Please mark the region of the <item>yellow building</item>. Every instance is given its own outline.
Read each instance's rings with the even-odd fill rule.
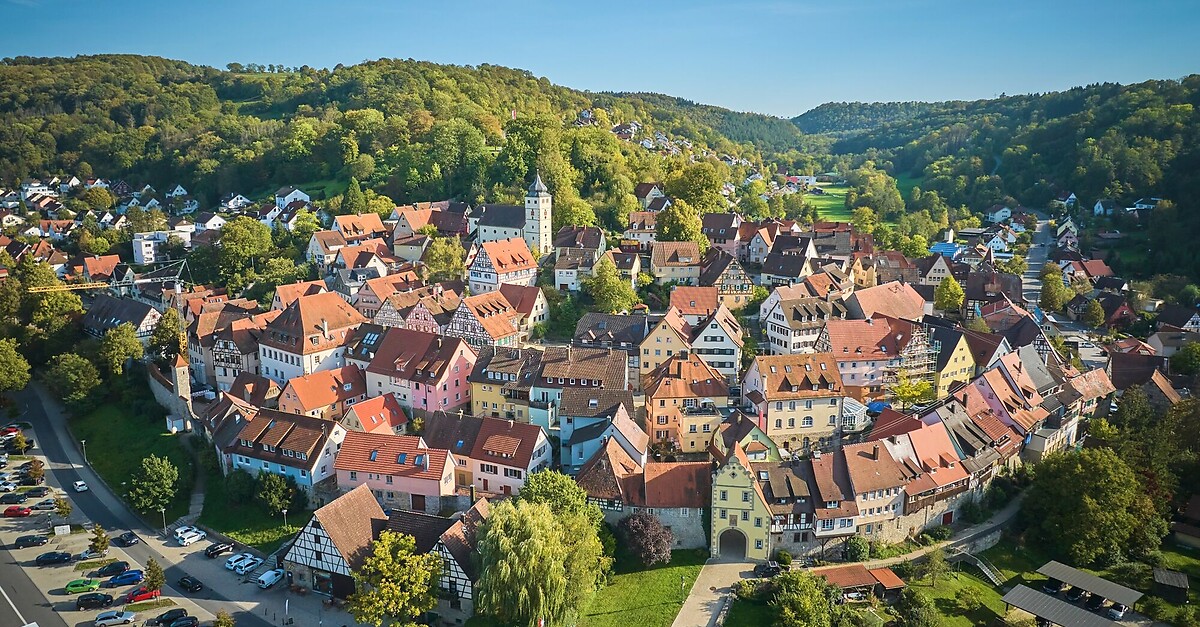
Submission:
[[[754,408],[755,417],[763,431],[778,445],[786,450],[808,453],[813,446],[824,449],[841,439],[843,399],[845,395],[837,360],[833,355],[826,353],[757,356],[743,377],[742,393],[747,405]]]
[[[750,461],[739,444],[735,444],[728,455],[713,474],[710,531],[710,556],[737,559],[769,560],[772,555],[770,532],[772,517],[768,504],[760,485],[754,476]]]
[[[676,354],[685,354],[690,352],[690,327],[678,308],[670,307],[662,319],[653,325],[641,344],[639,379],[643,379],[651,372],[660,366]]]
[[[696,355],[675,355],[645,377],[643,384],[646,401],[647,422],[645,431],[656,442],[667,441],[685,453],[703,452],[707,449],[714,433],[725,418],[729,400],[729,388],[724,377]]]
[[[476,415],[499,417],[526,423],[530,422],[530,390],[541,363],[542,351],[527,349],[485,347],[480,348],[478,358],[470,375],[472,407],[470,412]]]
[[[949,393],[949,388],[953,382],[967,382],[972,378],[975,371],[975,361],[965,336],[962,332],[954,329],[939,327],[930,327],[930,341],[939,343],[940,347],[935,368],[934,383],[937,398],[945,398]]]

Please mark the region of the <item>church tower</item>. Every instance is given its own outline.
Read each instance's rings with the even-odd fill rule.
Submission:
[[[551,231],[552,211],[552,198],[538,172],[525,198],[525,217],[524,238],[531,250],[538,250],[544,255],[550,253],[553,249],[553,236]]]

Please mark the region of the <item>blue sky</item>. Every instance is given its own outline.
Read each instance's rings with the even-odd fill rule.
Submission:
[[[662,0],[581,2],[527,1],[270,0],[157,0],[0,0],[0,23],[8,25],[0,42],[0,57],[20,55],[48,56],[119,52],[157,55],[220,67],[231,61],[332,67],[381,57],[412,58],[455,64],[491,63],[522,68],[562,85],[587,90],[654,91],[741,110],[792,117],[824,102],[967,99],[1052,90],[1102,81],[1129,83],[1152,78],[1177,78],[1200,70],[1200,3],[1195,0],[1007,0],[999,3],[970,0],[848,0],[802,1]]]

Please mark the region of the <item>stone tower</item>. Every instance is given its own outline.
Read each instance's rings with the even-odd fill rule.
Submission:
[[[526,217],[524,229],[524,238],[531,250],[538,250],[544,255],[550,253],[553,249],[553,237],[551,229],[552,215],[552,198],[538,172],[525,198],[525,207]]]

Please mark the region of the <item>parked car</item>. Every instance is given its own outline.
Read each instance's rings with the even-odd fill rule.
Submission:
[[[73,483],[73,488],[75,492],[84,492],[89,490],[88,486],[85,481],[80,480]]]
[[[1106,598],[1096,594],[1091,594],[1085,604],[1086,609],[1093,611],[1098,611],[1106,604]]]
[[[1056,595],[1060,593],[1064,587],[1064,583],[1054,578],[1050,578],[1042,585],[1042,591],[1051,595]]]
[[[244,561],[254,558],[254,554],[243,552],[228,558],[224,565],[227,570],[233,570]]]
[[[244,575],[251,572],[263,563],[263,558],[254,557],[244,561],[235,567],[234,571],[239,575]]]
[[[127,547],[140,543],[140,538],[132,531],[123,533],[112,540],[113,543],[123,547]]]
[[[95,617],[94,622],[95,627],[110,627],[118,625],[125,625],[134,623],[137,618],[136,613],[125,611],[105,611]]]
[[[174,537],[179,538],[184,536],[193,532],[197,532],[202,531],[197,527],[188,525],[184,525],[174,530]]]
[[[54,551],[39,555],[35,560],[35,564],[38,566],[46,566],[71,562],[72,556],[69,552]]]
[[[19,536],[14,543],[14,548],[24,548],[38,546],[43,546],[49,542],[49,537],[45,535],[27,535],[23,536]]]
[[[1078,587],[1071,587],[1067,592],[1065,596],[1066,600],[1073,602],[1077,602],[1085,596],[1086,592],[1082,588]]]
[[[277,568],[262,574],[257,580],[257,584],[260,589],[268,589],[280,581],[284,576],[285,572],[282,568]]]
[[[32,509],[36,511],[52,511],[58,508],[54,499],[45,499],[32,506]]]
[[[127,570],[109,578],[106,583],[106,587],[118,587],[124,585],[128,585],[140,583],[144,578],[144,574],[142,570]]]
[[[26,496],[33,498],[39,498],[47,496],[51,493],[51,489],[46,486],[39,486],[25,492]]]
[[[106,608],[111,606],[114,600],[112,596],[108,594],[96,592],[85,593],[76,599],[76,611]]]
[[[19,485],[27,487],[30,486],[41,486],[45,481],[44,477],[29,477],[27,476],[20,479]]]
[[[204,554],[210,558],[214,558],[221,554],[233,550],[233,544],[226,542],[219,542],[211,545],[205,549]]]
[[[188,546],[204,539],[207,537],[207,533],[203,531],[195,531],[176,538],[180,546]]]
[[[113,577],[121,574],[129,570],[130,566],[127,561],[116,561],[102,566],[95,571],[95,575],[98,577]]]
[[[770,561],[766,563],[756,565],[753,572],[756,578],[771,578],[783,571],[778,562]]]
[[[93,592],[99,589],[100,585],[100,581],[94,579],[86,578],[84,579],[78,579],[70,581],[65,587],[65,591],[69,594],[75,594],[89,592]]]
[[[169,625],[176,620],[183,617],[188,616],[188,611],[183,608],[172,608],[154,618],[147,620],[145,625],[150,626],[165,626]]]
[[[4,492],[7,493],[11,492],[15,492],[18,487],[17,483],[10,481],[0,481],[0,492]]]
[[[183,576],[178,580],[177,585],[185,591],[193,593],[201,591],[204,586],[199,580],[191,576]]]
[[[79,555],[79,560],[83,561],[105,557],[108,553],[107,549],[100,551],[94,551],[90,548],[85,550]]]
[[[184,616],[170,623],[167,627],[199,627],[199,618],[192,616]]]
[[[142,586],[129,592],[125,597],[125,603],[133,603],[151,600],[160,596],[161,592],[158,590],[150,590],[144,586]]]
[[[23,504],[28,500],[28,496],[24,493],[10,492],[0,496],[0,504],[4,505],[19,504]]]
[[[1110,619],[1119,620],[1123,618],[1127,610],[1126,606],[1120,603],[1116,603],[1108,609],[1107,615]]]
[[[28,517],[33,513],[31,508],[18,505],[13,505],[6,508],[3,515],[5,518]]]

